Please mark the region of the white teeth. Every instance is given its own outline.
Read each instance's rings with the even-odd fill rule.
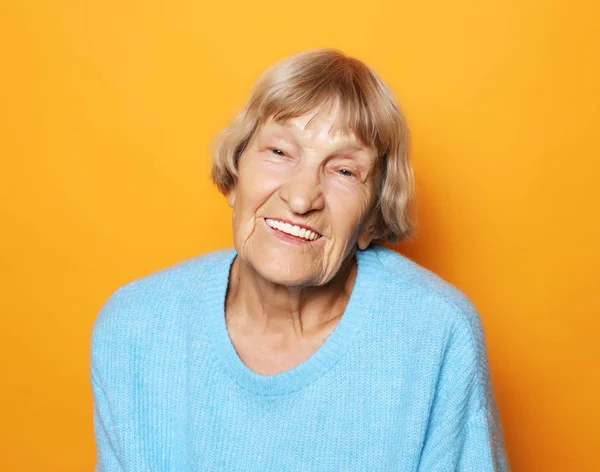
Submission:
[[[297,226],[271,219],[265,219],[266,223],[271,227],[283,232],[289,234],[305,239],[312,241],[318,238],[320,236],[316,233]]]

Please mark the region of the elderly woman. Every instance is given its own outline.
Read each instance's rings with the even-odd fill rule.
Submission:
[[[307,51],[288,58],[268,69],[257,83],[246,106],[216,140],[212,178],[231,206],[234,247],[193,258],[121,287],[105,303],[95,323],[92,338],[92,378],[98,471],[509,471],[491,383],[481,322],[475,307],[459,289],[381,243],[401,240],[412,234],[413,175],[408,155],[408,131],[402,114],[386,84],[362,62],[331,49]]]

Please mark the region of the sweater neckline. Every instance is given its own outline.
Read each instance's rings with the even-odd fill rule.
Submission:
[[[229,282],[231,267],[237,255],[234,248],[225,251],[223,257],[213,266],[204,286],[205,296],[208,303],[205,328],[212,348],[224,372],[228,376],[242,388],[255,394],[264,396],[281,395],[294,392],[305,387],[326,373],[344,356],[368,315],[370,305],[375,295],[378,284],[377,278],[381,271],[378,262],[377,254],[382,248],[378,246],[371,246],[365,250],[357,250],[355,254],[357,262],[357,271],[354,283],[345,311],[334,329],[318,349],[300,364],[286,371],[271,375],[261,375],[245,365],[237,353],[228,332],[225,317],[225,299]]]

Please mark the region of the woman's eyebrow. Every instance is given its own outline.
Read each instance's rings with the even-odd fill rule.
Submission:
[[[275,129],[264,129],[260,136],[264,139],[274,139],[282,141],[290,142],[296,145],[296,141],[291,133]]]
[[[368,154],[369,153],[369,149],[364,146],[362,146],[359,144],[351,144],[347,145],[343,145],[339,147],[335,152],[334,150],[335,153],[352,152],[356,152]]]
[[[333,151],[332,154],[334,156],[341,156],[356,160],[360,164],[366,168],[372,167],[374,163],[372,162],[371,155],[375,152],[363,145],[357,144],[348,144],[350,145],[341,146]]]
[[[276,122],[263,128],[263,133],[266,138],[278,139],[289,142],[296,146],[299,146],[299,142],[294,135],[294,130],[296,127],[287,122],[280,123]],[[371,151],[369,148],[362,144],[353,140],[344,143],[334,149],[330,154],[335,156],[346,153],[352,153],[352,156],[360,157],[363,155],[368,155]]]
[[[262,145],[266,145],[270,141],[277,143],[284,144],[290,146],[297,151],[300,147],[298,143],[291,132],[280,129],[268,128],[263,128],[262,132],[258,135],[258,142]]]

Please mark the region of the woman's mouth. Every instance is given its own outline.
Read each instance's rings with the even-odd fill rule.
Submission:
[[[294,225],[274,219],[265,218],[265,221],[269,227],[278,232],[295,239],[308,242],[314,241],[322,237],[319,233],[297,225]]]

